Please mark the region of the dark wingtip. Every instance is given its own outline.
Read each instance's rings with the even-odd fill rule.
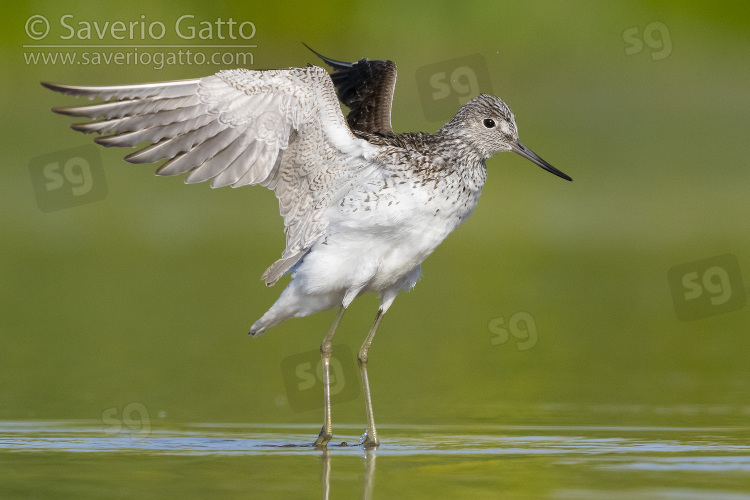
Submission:
[[[308,45],[304,42],[301,42],[306,48],[312,52],[317,56],[325,61],[327,59],[319,53],[313,49]]]
[[[85,123],[75,123],[70,125],[71,129],[87,134],[89,134],[93,131],[88,127],[87,126],[92,122],[89,122]],[[59,112],[54,110],[58,108],[53,108],[52,111],[57,112]],[[65,113],[60,113],[63,114]]]
[[[49,82],[47,82],[41,81],[43,82],[39,82],[42,86],[50,90],[63,93],[67,90],[67,86],[62,84],[57,84]]]
[[[301,42],[306,48],[315,54],[319,56],[321,55],[318,53],[308,45],[304,42]]]
[[[111,135],[103,135],[93,138],[94,142],[102,146],[107,147],[113,147],[112,140],[117,138],[117,136]],[[131,163],[133,163],[132,160]]]
[[[69,86],[61,84],[57,84],[48,82],[40,82],[41,85],[46,88],[53,91],[63,93],[70,93],[71,88]]]
[[[56,84],[43,81],[39,84],[48,89],[56,92],[65,93],[67,88],[65,85]],[[55,107],[50,110],[55,113],[70,116],[76,116],[75,111],[76,108],[64,107]]]
[[[338,66],[347,68],[352,66],[354,63],[342,61],[335,60],[324,56],[319,53],[303,42],[301,42],[304,46],[312,52],[318,57],[331,67],[335,68]]]
[[[44,87],[50,90],[63,93],[63,89],[60,85],[48,82],[43,81],[39,83]],[[68,114],[63,111],[66,108],[55,107],[57,108],[51,108],[51,111],[58,114]]]

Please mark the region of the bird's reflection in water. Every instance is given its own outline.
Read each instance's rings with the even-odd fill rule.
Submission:
[[[369,500],[372,496],[376,463],[376,452],[373,450],[365,450],[365,472],[362,499]]]
[[[324,500],[328,500],[329,496],[330,488],[330,478],[331,460],[330,453],[327,448],[322,451],[322,461],[323,465],[322,476],[323,493],[322,497]]]
[[[365,500],[371,499],[374,487],[374,479],[376,463],[376,452],[373,450],[365,450],[365,471],[361,498]],[[321,456],[322,462],[322,484],[323,490],[322,499],[328,500],[329,496],[330,488],[331,460],[331,454],[329,450],[324,449]]]

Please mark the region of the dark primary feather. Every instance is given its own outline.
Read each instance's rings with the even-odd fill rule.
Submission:
[[[321,55],[308,46],[304,45],[335,70],[330,76],[337,90],[339,99],[343,104],[351,109],[346,119],[352,130],[372,133],[387,134],[392,134],[391,119],[391,111],[393,96],[397,75],[397,69],[394,61],[371,60],[364,58],[355,63],[344,62],[331,59]]]

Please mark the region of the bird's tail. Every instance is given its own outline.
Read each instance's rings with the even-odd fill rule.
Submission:
[[[266,313],[252,325],[249,334],[255,338],[270,328],[283,321],[290,318],[307,316],[317,312],[339,306],[343,298],[343,294],[338,293],[312,294],[306,293],[300,290],[296,283],[292,281],[282,293],[280,297]]]

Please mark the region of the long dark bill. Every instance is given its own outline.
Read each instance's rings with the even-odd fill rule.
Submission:
[[[554,167],[543,159],[519,141],[515,141],[517,142],[510,147],[512,151],[531,161],[545,170],[552,173],[557,176],[572,182],[572,178]]]

